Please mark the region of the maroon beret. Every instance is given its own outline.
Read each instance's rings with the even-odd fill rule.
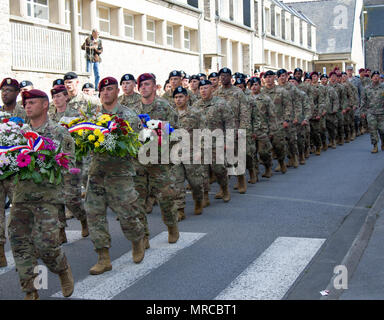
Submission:
[[[365,72],[365,69],[364,68],[360,68],[358,72],[360,73]]]
[[[51,90],[51,94],[52,98],[55,94],[61,93],[59,92],[63,92],[67,93],[67,90],[65,86],[63,85],[55,85]]]
[[[309,76],[312,80],[312,76],[314,75],[317,75],[318,77],[318,72],[313,71],[314,72],[311,72]]]
[[[154,80],[154,81],[156,80],[153,74],[148,73],[144,73],[139,76],[137,80],[138,88],[140,88],[140,83],[143,81],[150,80]]]
[[[6,78],[2,80],[0,87],[0,89],[4,86],[12,86],[18,89],[19,89],[19,84],[17,80],[16,79]]]
[[[336,72],[332,71],[331,73],[330,71],[329,77],[331,77],[333,75],[337,75]]]
[[[105,87],[111,85],[118,85],[118,81],[115,78],[111,77],[107,77],[103,79],[102,79],[99,84],[98,87],[99,92]]]
[[[48,100],[49,99],[46,93],[40,90],[34,89],[31,90],[22,92],[22,102],[24,107],[25,105],[25,101],[29,99],[38,98],[43,98]]]

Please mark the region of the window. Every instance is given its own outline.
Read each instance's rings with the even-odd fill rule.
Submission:
[[[191,50],[191,32],[188,30],[184,30],[184,48],[188,50]]]
[[[269,8],[265,8],[265,25],[266,31],[267,33],[271,33],[270,15],[270,11]]]
[[[208,19],[210,19],[210,0],[204,0],[204,17]]]
[[[282,15],[278,14],[276,16],[276,36],[280,37],[281,36],[280,32],[281,16]]]
[[[65,3],[65,23],[66,25],[70,25],[70,11],[71,13],[70,4],[70,0],[66,0]],[[81,28],[82,24],[82,0],[78,0],[78,24]]]
[[[124,22],[125,36],[132,39],[134,38],[134,19],[133,15],[126,13],[124,13]]]
[[[234,0],[229,0],[229,18],[232,22],[234,19]]]
[[[100,6],[98,9],[98,15],[99,27],[100,31],[107,33],[110,33],[110,10],[109,8]]]
[[[299,30],[300,34],[300,43],[302,46],[303,42],[303,23],[301,19],[300,22],[300,30],[299,28],[300,32]]]
[[[173,26],[167,25],[167,45],[169,46],[173,46],[174,44],[174,30]]]
[[[311,26],[309,23],[307,26],[307,31],[308,43],[308,47],[311,48],[312,46],[312,33]]]
[[[286,39],[286,30],[285,23],[286,25],[285,15],[285,11],[282,12],[281,23],[282,28],[281,33],[282,39]]]
[[[258,4],[257,0],[254,4],[254,28],[256,32],[257,35],[259,32],[259,25],[258,8]]]
[[[295,16],[291,15],[291,41],[294,42],[295,40],[295,30],[294,17]]]
[[[270,13],[271,17],[270,18],[271,29],[271,33],[274,37],[276,34],[276,22],[275,18],[276,20],[275,11],[275,5],[271,5],[271,9]]]
[[[147,41],[151,42],[155,42],[155,22],[152,20],[147,20]]]
[[[48,21],[49,19],[49,13],[48,0],[27,0],[27,15],[30,17]]]
[[[285,21],[286,21],[285,24],[286,28],[285,26],[285,38],[286,40],[290,40],[289,37],[289,18],[286,18]]]

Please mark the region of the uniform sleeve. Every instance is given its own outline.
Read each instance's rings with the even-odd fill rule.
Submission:
[[[330,91],[332,95],[333,107],[332,111],[333,113],[337,113],[339,109],[340,105],[339,107],[339,100],[336,90],[334,90],[334,89]]]
[[[282,101],[284,112],[284,121],[289,121],[292,119],[293,109],[292,101],[291,96],[288,91],[284,89],[282,93],[281,92]]]
[[[255,98],[253,101],[252,112],[252,116],[253,132],[257,137],[259,139],[264,139],[268,138],[269,134],[269,130],[268,121],[261,111],[263,105],[263,101],[260,99],[257,100]]]
[[[251,124],[251,106],[249,105],[249,101],[246,97],[246,96],[243,92],[239,92],[238,96],[239,104],[240,118],[239,129],[244,129],[248,132],[247,133],[252,131]]]

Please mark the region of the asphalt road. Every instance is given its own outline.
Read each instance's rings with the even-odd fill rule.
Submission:
[[[242,196],[231,188],[231,201],[227,204],[213,198],[219,187],[214,183],[211,192],[211,204],[201,216],[194,216],[191,194],[187,198],[186,219],[179,224],[181,235],[179,242],[174,246],[166,242],[166,228],[161,220],[159,207],[155,206],[152,214],[148,215],[151,234],[150,239],[151,249],[147,250],[145,259],[140,265],[134,265],[131,260],[131,243],[124,238],[114,214],[108,210],[109,227],[112,237],[111,257],[114,267],[112,271],[101,276],[90,276],[88,270],[98,260],[90,239],[82,239],[79,235],[80,223],[74,219],[69,221],[68,234],[73,240],[63,247],[72,268],[76,284],[73,299],[184,300],[243,299],[321,299],[320,291],[325,289],[333,275],[333,268],[340,263],[350,247],[378,193],[384,188],[384,181],[380,175],[383,169],[384,152],[373,155],[368,135],[364,135],[349,143],[334,150],[330,149],[319,157],[311,155],[306,165],[290,170],[284,175],[277,173],[270,179],[262,178],[256,185],[248,185],[248,192]],[[25,295],[20,291],[18,277],[14,267],[0,269],[0,299],[22,299]],[[48,289],[40,291],[40,299],[61,299],[59,277],[49,272]],[[231,186],[236,182],[232,176]],[[7,242],[6,251],[11,250]]]

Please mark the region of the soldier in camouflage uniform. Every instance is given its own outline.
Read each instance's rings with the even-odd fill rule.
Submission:
[[[329,85],[333,87],[336,91],[338,95],[339,101],[339,109],[337,113],[337,144],[342,145],[344,144],[344,115],[346,111],[347,107],[347,101],[346,92],[343,87],[339,84],[337,80],[338,78],[336,73],[332,71],[329,75]]]
[[[368,119],[368,124],[371,140],[373,147],[372,153],[378,153],[378,147],[379,135],[381,142],[381,150],[384,151],[384,84],[380,82],[380,75],[378,71],[374,71],[371,76],[371,84],[366,87],[363,94],[362,99],[362,117]]]
[[[337,113],[339,109],[339,98],[336,91],[333,87],[328,84],[328,77],[325,73],[320,78],[322,86],[326,87],[326,93],[328,97],[326,107],[326,125],[328,133],[329,141],[329,147],[336,149],[337,120]]]
[[[298,128],[301,124],[298,119],[302,112],[302,96],[299,91],[297,87],[288,82],[288,72],[284,69],[279,69],[277,73],[279,87],[286,89],[290,95],[292,105],[291,124],[287,131],[288,143],[289,159],[288,167],[298,168],[298,158],[299,154],[298,147],[297,134]]]
[[[95,275],[101,274],[112,269],[109,253],[109,249],[111,246],[111,238],[108,231],[107,212],[107,207],[110,207],[118,216],[121,228],[126,238],[132,242],[132,254],[134,263],[139,263],[143,260],[145,252],[144,245],[144,227],[139,218],[141,213],[140,203],[138,200],[138,194],[135,189],[133,177],[135,174],[133,160],[129,155],[125,158],[115,157],[105,154],[93,153],[89,173],[89,180],[85,202],[90,233],[91,238],[98,256],[98,262],[90,270],[90,274]],[[115,114],[119,117],[128,121],[133,129],[138,131],[140,123],[136,113],[118,103],[118,96],[119,90],[117,80],[111,77],[107,77],[100,81],[99,86],[99,90],[103,108],[101,113]]]
[[[275,107],[274,111],[277,117],[278,121],[278,131],[273,135],[272,142],[273,148],[278,160],[279,165],[274,171],[281,171],[281,173],[285,174],[287,170],[285,159],[287,150],[286,143],[286,138],[288,134],[288,129],[291,124],[292,126],[291,120],[293,113],[293,108],[292,103],[289,92],[283,88],[275,86],[275,73],[269,69],[264,75],[265,82],[265,86],[261,92],[265,94],[271,98],[273,102]]]
[[[124,94],[120,95],[118,101],[121,105],[129,107],[130,105],[135,104],[142,100],[140,94],[134,91],[136,85],[136,81],[133,75],[131,74],[126,74],[122,76],[120,83],[123,93]]]
[[[81,197],[81,175],[72,175],[65,185],[66,204],[71,213],[81,222],[82,230],[82,236],[86,238],[89,234],[86,216],[86,212],[85,212]],[[54,113],[49,115],[50,119],[55,123],[59,124],[61,117],[79,117],[80,115],[79,111],[69,107],[67,108],[68,94],[64,85],[56,85],[51,91],[52,99],[56,109]],[[62,244],[67,242],[65,231],[66,224],[65,217],[65,209],[64,204],[59,207],[60,229],[60,237]],[[76,166],[81,167],[81,162],[76,162]]]
[[[99,112],[101,108],[100,100],[97,98],[92,96],[86,95],[83,92],[79,91],[79,82],[78,75],[73,72],[68,72],[64,77],[64,84],[67,90],[69,96],[69,100],[67,103],[67,108],[71,110],[95,110]],[[90,156],[83,158],[82,171],[82,185],[85,190],[88,178],[88,173],[90,160]],[[84,198],[85,193],[81,194]]]
[[[192,93],[191,96],[194,101],[196,101],[200,99],[201,98],[199,90],[199,84],[200,80],[198,76],[199,75],[192,75],[189,80],[189,88]]]
[[[362,69],[359,69],[359,76],[363,89],[364,90],[366,86],[368,86],[370,83],[370,79],[369,77],[365,77],[366,71],[364,68],[360,68]],[[361,134],[367,133],[368,131],[368,124],[366,116],[365,118],[361,117],[360,128]]]
[[[358,103],[355,109],[354,110],[354,119],[355,135],[358,136],[360,135],[360,125],[361,119],[360,115],[361,99],[362,94],[364,89],[363,88],[360,78],[356,76],[353,76],[353,72],[354,70],[353,66],[347,66],[346,70],[348,77],[348,81],[356,88],[357,92],[357,103]]]
[[[321,153],[322,142],[321,133],[322,129],[321,124],[321,118],[325,116],[326,112],[326,95],[324,90],[318,82],[318,75],[315,71],[310,74],[312,93],[312,97],[314,104],[314,109],[312,114],[312,118],[310,119],[311,131],[311,140],[316,150],[315,153],[318,157]]]
[[[348,108],[347,106],[345,117],[345,121],[344,125],[348,127],[349,134],[346,138],[346,141],[352,141],[354,140],[356,136],[354,120],[355,117],[354,110],[356,110],[358,106],[358,91],[356,87],[351,83],[348,81],[348,77],[346,72],[342,72],[341,83],[345,87],[347,96]]]
[[[192,107],[204,114],[206,127],[211,133],[215,130],[220,129],[225,136],[227,129],[234,129],[235,127],[234,115],[232,109],[224,99],[214,95],[212,84],[209,80],[200,81],[200,93],[202,98],[196,102]],[[224,203],[230,201],[230,193],[228,187],[228,173],[225,158],[223,163],[217,163],[216,155],[217,153],[217,149],[224,147],[226,142],[224,140],[224,146],[221,145],[219,140],[212,141],[212,162],[209,166],[215,176],[220,187],[220,191],[215,196],[216,199],[223,199]],[[209,202],[208,195],[208,180],[209,175],[206,171],[204,186],[204,202]],[[206,164],[206,159],[204,159],[204,160]]]
[[[3,106],[0,107],[0,112],[5,112],[9,113],[13,117],[17,117],[22,118],[25,122],[27,118],[25,111],[23,107],[17,103],[17,98],[20,92],[19,87],[19,83],[14,79],[9,78],[5,78],[1,83],[0,87]],[[11,200],[12,198],[12,191],[14,186],[13,181],[13,176],[8,178],[0,181],[0,267],[6,267],[7,263],[4,250],[4,246],[6,241],[5,232],[6,226],[4,205],[7,197]]]
[[[208,79],[209,80],[211,81],[214,91],[215,91],[220,87],[219,82],[219,76],[217,72],[211,72],[213,73],[209,74]]]
[[[193,143],[194,129],[205,129],[205,123],[203,114],[195,109],[191,108],[188,104],[189,95],[186,89],[180,86],[173,92],[175,106],[178,113],[180,127],[188,132],[190,139],[190,152],[189,163],[182,163],[181,166],[183,170],[184,180],[188,180],[190,186],[192,191],[192,196],[195,203],[194,214],[199,216],[203,210],[204,189],[203,191],[205,172],[208,168],[202,164],[193,164],[195,157],[201,158],[201,150],[194,150]],[[179,220],[185,219],[185,215],[183,216],[179,216]]]
[[[95,95],[95,88],[93,84],[91,83],[85,83],[82,88],[82,92],[86,95],[93,96]]]
[[[38,294],[34,282],[36,276],[35,269],[37,265],[37,255],[41,258],[51,272],[58,274],[61,282],[63,296],[67,297],[71,296],[74,288],[74,282],[71,270],[65,255],[60,246],[59,233],[58,205],[61,200],[61,187],[47,182],[36,184],[31,180],[20,180],[15,187],[10,218],[8,224],[8,232],[17,271],[19,275],[21,287],[26,294],[25,299],[38,299]],[[23,103],[32,128],[36,132],[43,136],[51,139],[61,146],[63,153],[69,153],[73,164],[74,148],[74,142],[67,130],[51,121],[47,114],[49,106],[48,96],[44,92],[37,90],[32,90],[23,93]]]
[[[223,68],[219,71],[219,75],[221,86],[218,90],[215,91],[214,95],[222,98],[227,101],[233,112],[235,116],[235,137],[237,137],[238,130],[241,129],[245,130],[248,137],[251,131],[250,110],[247,106],[247,101],[244,93],[238,88],[232,85],[231,81],[232,79],[232,71],[228,68]],[[238,191],[242,194],[246,192],[247,188],[247,184],[245,178],[245,174],[237,176],[238,187]],[[236,142],[235,147],[235,152],[238,148]]]
[[[298,122],[296,126],[297,132],[297,140],[299,156],[299,163],[304,166],[305,162],[305,156],[307,136],[309,133],[308,129],[309,127],[309,120],[311,116],[312,109],[310,100],[307,94],[303,90],[298,89],[298,94],[299,92],[300,97],[297,101],[298,106],[297,113],[298,111],[297,118]],[[299,83],[297,79],[293,77],[290,77],[289,80],[290,83],[298,88]]]
[[[165,92],[162,97],[163,98],[168,101],[171,106],[175,108],[175,102],[173,96],[174,91],[180,86],[182,86],[182,76],[180,71],[173,70],[175,71],[170,72],[169,77],[168,79],[171,86],[171,90],[169,92]],[[197,95],[193,94],[193,92],[188,89],[187,90],[189,98],[189,106],[193,105],[193,104],[197,99]]]
[[[178,222],[178,206],[174,203],[177,198],[180,191],[176,185],[177,183],[173,167],[178,166],[180,169],[180,165],[153,163],[143,164],[136,160],[135,167],[136,165],[135,187],[139,194],[138,203],[140,208],[144,208],[148,194],[148,190],[152,190],[160,206],[163,221],[168,229],[168,243],[176,243],[179,237]],[[142,97],[141,102],[131,107],[139,114],[148,114],[151,119],[168,122],[175,129],[179,128],[178,114],[169,104],[166,100],[156,96],[156,79],[152,74],[146,73],[139,76],[138,81],[138,87]],[[145,246],[149,249],[149,234],[148,223],[144,209],[140,218],[145,227]]]
[[[313,89],[311,85],[311,80],[308,76],[309,81],[305,81],[298,84],[298,88],[306,94],[307,100],[306,102],[309,107],[309,112],[310,116],[309,119],[312,118],[312,115],[314,111],[315,107],[313,99],[313,95],[312,93]],[[311,146],[311,130],[310,125],[306,125],[308,126],[305,126],[305,152],[304,156],[307,160],[309,158]]]

